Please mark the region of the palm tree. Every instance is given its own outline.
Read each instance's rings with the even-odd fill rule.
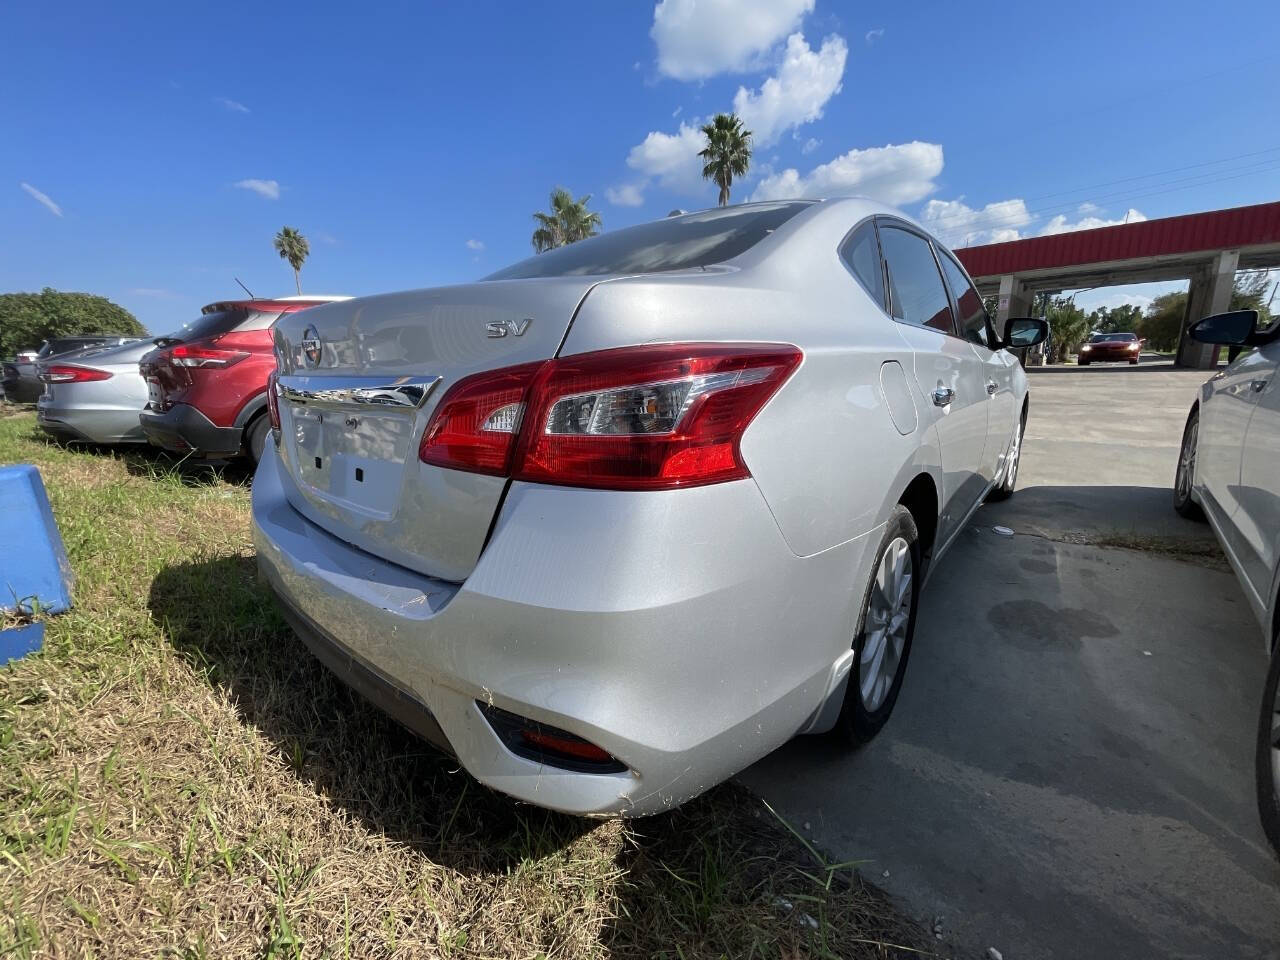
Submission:
[[[707,146],[697,154],[705,160],[702,172],[703,178],[712,180],[720,187],[718,205],[725,206],[729,203],[730,189],[734,176],[744,177],[750,164],[752,132],[744,129],[738,115],[719,113],[710,123],[703,125],[701,129],[706,138]]]
[[[536,254],[597,235],[602,225],[600,213],[586,209],[592,195],[584,195],[575,201],[571,193],[563,187],[555,187],[550,196],[551,213],[535,212],[533,217],[538,225],[532,235],[531,241]]]
[[[274,239],[274,247],[281,258],[287,260],[294,271],[297,293],[301,295],[300,278],[300,270],[309,254],[309,244],[305,237],[296,229],[285,225],[276,235]]]

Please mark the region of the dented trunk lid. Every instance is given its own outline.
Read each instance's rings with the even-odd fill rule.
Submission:
[[[474,569],[507,480],[423,464],[417,455],[423,431],[442,396],[460,379],[479,372],[554,357],[579,304],[600,276],[493,281],[360,298],[284,316],[275,325],[281,429],[279,452],[286,495],[295,509],[331,534],[377,556],[440,579],[460,582]]]

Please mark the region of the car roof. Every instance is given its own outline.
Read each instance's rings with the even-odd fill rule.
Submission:
[[[296,310],[307,306],[347,300],[352,298],[345,295],[297,295],[281,297],[241,299],[216,301],[203,307],[201,313],[208,313],[220,310],[241,309],[261,311],[280,310]]]

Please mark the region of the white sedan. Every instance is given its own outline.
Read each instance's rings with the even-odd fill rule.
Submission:
[[[1260,715],[1256,748],[1258,805],[1262,823],[1273,846],[1280,852],[1280,687],[1280,612],[1277,608],[1280,597],[1280,378],[1276,377],[1280,356],[1280,322],[1259,331],[1257,311],[1223,313],[1197,322],[1188,333],[1197,341],[1250,350],[1206,381],[1188,417],[1177,468],[1174,493],[1175,507],[1185,517],[1205,516],[1213,528],[1260,623],[1271,658]]]

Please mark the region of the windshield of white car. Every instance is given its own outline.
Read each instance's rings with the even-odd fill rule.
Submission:
[[[581,275],[636,274],[691,269],[724,262],[742,254],[815,201],[785,201],[718,208],[616,230],[542,253],[487,276],[484,280],[498,280]]]

